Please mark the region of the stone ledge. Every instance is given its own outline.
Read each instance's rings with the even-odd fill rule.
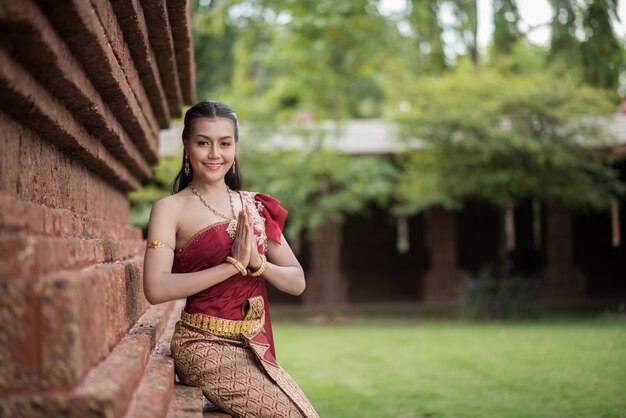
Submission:
[[[53,208],[20,199],[10,194],[0,191],[0,206],[2,210],[0,214],[0,224],[4,233],[13,231],[20,232],[22,236],[26,233],[64,238],[68,237],[101,239],[142,241],[141,229],[129,225],[113,222],[103,219],[93,218],[64,208]]]
[[[37,389],[54,390],[66,389],[75,386],[93,366],[106,357],[149,305],[143,295],[142,279],[142,259],[138,257],[129,261],[96,265],[80,271],[57,272],[53,275],[40,277],[25,275],[25,279],[10,278],[8,282],[0,282],[2,292],[0,314],[0,319],[6,324],[0,337],[0,392],[32,391]]]
[[[13,395],[0,398],[0,416],[27,418],[46,416],[62,416],[72,418],[85,418],[122,417],[132,401],[135,390],[139,387],[151,356],[151,351],[164,333],[167,323],[177,316],[182,302],[176,301],[151,307],[113,350],[105,360],[91,370],[85,378],[78,386],[71,390],[31,394]]]
[[[75,270],[97,265],[103,263],[109,263],[126,260],[142,254],[145,247],[145,242],[141,240],[117,240],[96,238],[92,239],[87,239],[76,237],[59,238],[50,236],[31,235],[16,233],[0,233],[0,250],[4,253],[0,265],[0,274],[3,280],[11,281],[11,277],[20,277],[24,275],[35,277],[42,274],[49,274],[64,270]]]
[[[138,0],[113,0],[113,6],[120,25],[124,33],[124,37],[127,43],[138,71],[141,77],[147,94],[161,128],[166,129],[169,125],[171,116],[163,88],[155,57],[150,44],[148,36],[148,30],[142,8]]]
[[[200,388],[187,386],[180,384],[176,384],[170,409],[166,418],[203,418],[203,394]]]
[[[195,66],[191,27],[190,3],[186,0],[168,0],[167,3],[169,18],[176,57],[177,67],[180,78],[180,84],[184,102],[189,105],[194,105],[196,100],[195,89]]]
[[[145,371],[144,376],[134,394],[132,402],[124,418],[160,418],[167,415],[174,390],[174,361],[170,354],[170,345],[176,322],[180,317],[180,312],[184,305],[184,301],[177,301],[151,356]]]
[[[31,77],[29,73],[8,54],[4,48],[0,48],[0,60],[3,64],[0,68],[0,88],[3,92],[0,104],[7,113],[29,125],[35,131],[63,150],[68,155],[73,155],[95,174],[107,180],[122,191],[137,190],[141,185],[137,178],[123,165],[113,157],[104,144],[92,137],[66,108],[44,88]]]
[[[2,152],[0,159],[0,191],[18,199],[51,208],[66,209],[79,214],[116,223],[128,223],[129,204],[126,194],[102,178],[100,174],[92,172],[74,155],[64,153],[64,149],[48,141],[46,137],[32,130],[25,124],[21,124],[0,110],[0,148]],[[40,218],[20,220],[25,224],[38,224]]]
[[[140,84],[135,86],[130,85],[127,75],[131,71],[136,71],[130,57],[110,37],[102,22],[98,13],[90,1],[76,0],[63,0],[52,2],[44,2],[41,6],[57,31],[68,45],[88,75],[91,81],[129,134],[134,140],[148,162],[153,165],[158,159],[157,139],[158,135],[158,124]]]
[[[11,51],[46,87],[48,91],[53,92],[76,118],[82,122],[89,132],[102,141],[116,158],[123,162],[141,180],[152,176],[150,168],[126,132],[121,126],[106,103],[102,99],[80,65],[72,55],[66,44],[61,40],[39,8],[30,1],[24,0],[20,2],[9,2],[6,9],[0,7],[0,21],[3,26],[2,31],[10,45],[16,46]]]
[[[156,58],[168,103],[170,112],[173,117],[177,117],[181,116],[182,100],[182,96],[171,30],[167,8],[165,0],[140,0],[144,10],[144,15],[149,29],[148,33],[153,52]]]

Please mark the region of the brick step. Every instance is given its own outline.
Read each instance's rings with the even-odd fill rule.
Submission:
[[[175,384],[173,397],[167,417],[168,418],[203,418],[203,395],[200,388],[196,387],[185,386],[181,384]]]
[[[161,418],[167,416],[175,389],[174,380],[174,361],[170,354],[170,345],[175,325],[180,316],[180,311],[183,306],[183,301],[177,301],[174,309],[169,313],[166,325],[150,357],[142,379],[136,389],[129,407],[123,418]]]
[[[151,354],[162,335],[166,335],[170,320],[180,311],[182,302],[178,301],[150,307],[129,332],[103,361],[92,369],[78,386],[71,390],[42,393],[14,395],[0,399],[0,416],[26,418],[46,416],[63,416],[73,418],[83,418],[122,417],[131,404],[134,393],[144,378],[146,368],[150,368]],[[170,377],[173,386],[173,370]],[[167,408],[161,416],[166,416]]]

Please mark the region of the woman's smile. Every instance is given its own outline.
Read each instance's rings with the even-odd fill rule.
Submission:
[[[210,170],[218,170],[222,167],[224,163],[204,163],[202,164]]]

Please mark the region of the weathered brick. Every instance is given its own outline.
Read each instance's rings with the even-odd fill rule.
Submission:
[[[9,145],[6,153],[1,154],[2,170],[11,166],[13,160],[19,161],[19,178],[14,174],[15,182],[0,180],[0,190],[19,195],[24,199],[54,207],[64,208],[83,214],[88,212],[93,217],[99,217],[127,224],[129,207],[126,196],[90,171],[76,159],[64,154],[56,147],[44,141],[34,132],[19,124],[0,111],[0,140]],[[93,196],[97,196],[102,202],[98,207],[92,203]],[[41,167],[45,167],[49,174],[45,175]],[[16,146],[20,153],[15,158]],[[89,195],[84,192],[88,189]],[[7,178],[12,176],[8,173]]]
[[[76,397],[87,399],[99,399],[110,402],[116,417],[120,416],[127,408],[142,377],[151,352],[171,317],[173,308],[181,306],[176,302],[151,307],[107,358],[93,370],[81,385],[75,392]]]
[[[111,189],[104,187],[101,180],[94,176],[89,176],[84,179],[85,183],[85,188],[79,191],[85,201],[86,213],[95,215],[93,217],[124,223],[128,222],[128,218],[130,205],[125,194],[118,191],[112,192]]]
[[[130,254],[141,253],[138,248],[144,246],[141,236],[141,230],[128,225],[91,217],[64,209],[49,208],[36,203],[23,200],[11,194],[0,192],[0,231],[6,232],[19,230],[23,233],[61,237],[106,238],[125,243],[119,247],[126,250],[115,249],[116,253],[121,255],[117,256],[113,255],[113,259],[117,260],[128,258]]]
[[[150,44],[148,36],[148,30],[143,12],[138,0],[113,0],[112,3],[120,25],[124,33],[124,37],[132,54],[134,62],[141,77],[149,99],[161,128],[164,129],[168,127],[171,117],[166,99],[157,65],[156,58]]]
[[[4,281],[19,280],[25,277],[31,277],[34,275],[36,266],[35,254],[37,249],[37,241],[36,237],[21,235],[13,231],[12,233],[4,233],[0,234],[0,253],[2,256],[0,259],[0,281]]]
[[[6,112],[23,121],[49,141],[54,143],[66,152],[68,156],[74,155],[95,173],[106,179],[124,191],[138,189],[140,185],[136,178],[128,172],[127,168],[114,159],[102,143],[91,137],[62,104],[32,78],[24,68],[8,55],[4,48],[0,48],[0,60],[3,64],[0,68],[0,87],[3,91],[0,101],[0,105]]]
[[[19,234],[15,232],[0,232],[0,246],[3,256],[0,260],[0,280],[10,280],[26,276],[49,274],[63,270],[75,270],[88,267],[95,264],[127,260],[142,255],[145,247],[145,242],[134,240],[123,240],[119,241],[108,239],[85,239],[73,237],[52,237],[48,236]]]
[[[182,95],[178,73],[176,59],[170,27],[169,21],[169,17],[165,0],[141,0],[141,2],[148,27],[149,37],[151,45],[158,63],[160,73],[168,103],[170,112],[173,117],[179,117],[181,114],[182,102]]]
[[[201,388],[197,387],[193,387],[177,384],[174,390],[172,402],[167,418],[203,418],[203,394]]]
[[[91,133],[105,143],[113,155],[122,161],[141,179],[149,178],[151,174],[150,168],[125,131],[115,118],[109,106],[105,103],[65,44],[58,36],[41,11],[31,0],[25,0],[18,2],[9,2],[0,7],[0,23],[2,27],[2,34],[7,40],[9,45],[13,45],[12,54],[22,61],[49,91],[53,92],[84,125]]]
[[[152,356],[159,360],[151,364],[157,368],[147,373],[161,377],[170,374],[171,380],[165,383],[169,388],[165,396],[170,396],[173,369],[171,359],[167,360],[167,353],[161,350],[169,344],[173,322],[177,320],[184,301],[178,301],[151,307],[140,319],[131,330],[113,349],[109,355],[89,372],[76,388],[70,391],[51,391],[3,397],[0,403],[0,416],[27,418],[45,416],[61,416],[81,418],[100,417],[121,417],[127,409],[138,386],[144,382],[148,385],[155,383],[148,379],[142,379],[150,358],[150,354],[158,339],[158,347]]]
[[[15,198],[13,194],[8,194],[4,192],[0,192],[0,208],[3,208],[0,212],[0,228],[4,231],[10,231],[22,229],[26,227],[26,221],[28,217],[26,207],[29,205],[25,205],[23,201]]]
[[[31,387],[36,384],[38,375],[38,356],[36,340],[36,336],[33,331],[36,320],[35,310],[28,291],[29,284],[24,280],[15,280],[10,282],[0,282],[0,319],[3,325],[0,334],[0,394],[6,393],[15,388],[24,387]]]
[[[13,135],[0,129],[0,148],[2,151],[0,154],[0,190],[7,191],[11,193],[16,193],[17,189],[18,180],[20,173],[20,140],[19,136]],[[0,111],[0,121],[6,118]]]
[[[168,321],[164,322],[164,328],[159,337],[154,350],[148,363],[143,377],[136,391],[131,404],[126,414],[126,418],[158,418],[165,417],[168,413],[174,389],[174,361],[170,354],[170,345],[175,325],[179,317],[176,309],[169,317]]]
[[[169,18],[176,57],[177,68],[180,79],[180,84],[184,102],[189,105],[193,105],[196,101],[195,92],[195,65],[192,38],[191,25],[190,2],[186,0],[168,0],[167,3]]]
[[[117,45],[109,35],[112,27],[104,27],[92,3],[80,0],[46,1],[40,5],[57,31],[68,45],[96,88],[115,114],[117,119],[135,141],[149,163],[156,163],[158,158],[157,151],[158,125],[140,82],[134,85],[130,84],[130,80],[138,80],[135,67],[128,57],[122,45]]]
[[[133,61],[132,55],[127,44],[111,3],[109,0],[91,0],[91,4],[97,15],[100,23],[105,32],[106,37],[120,65],[124,70],[127,79],[142,109],[154,132],[158,133],[158,125],[152,108],[137,69]]]
[[[107,355],[111,349],[127,331],[137,318],[128,314],[126,305],[119,302],[127,299],[127,266],[123,263],[113,263],[91,267],[83,271],[62,273],[42,279],[36,286],[41,303],[41,385],[47,388],[72,387],[95,364]]]

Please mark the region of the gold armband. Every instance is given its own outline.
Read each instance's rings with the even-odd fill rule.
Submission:
[[[153,240],[147,244],[147,248],[150,249],[166,248],[170,248],[169,246],[161,241],[157,240]]]
[[[260,255],[261,261],[262,261],[261,266],[257,270],[253,272],[249,272],[249,276],[256,277],[261,276],[264,272],[266,270],[267,264],[267,260],[265,255]]]
[[[241,262],[230,256],[228,256],[225,261],[231,264],[237,268],[242,276],[247,276],[248,272]]]

